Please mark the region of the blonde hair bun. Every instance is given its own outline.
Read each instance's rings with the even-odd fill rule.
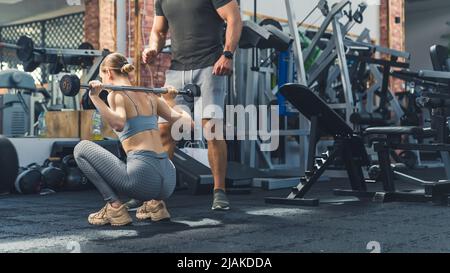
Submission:
[[[120,71],[123,73],[127,74],[135,70],[135,67],[131,64],[127,64],[123,65]]]

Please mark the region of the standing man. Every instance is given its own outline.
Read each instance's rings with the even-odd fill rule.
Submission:
[[[208,130],[214,131],[214,127],[209,129],[208,122],[213,120],[216,125],[218,120],[223,123],[223,118],[226,90],[227,76],[232,73],[233,63],[233,55],[238,45],[242,29],[242,22],[238,4],[236,0],[155,0],[155,16],[149,46],[143,53],[143,63],[151,63],[165,46],[167,35],[170,31],[172,58],[171,68],[166,74],[166,85],[181,89],[187,84],[191,83],[199,85],[202,91],[201,101],[203,109],[214,107],[220,107],[223,113],[212,111],[202,113],[202,124],[206,135]],[[227,147],[224,138],[219,139],[215,138],[207,141],[208,147],[208,158],[214,180],[214,198],[212,206],[212,210],[229,210],[229,204],[225,191],[225,180],[227,165]],[[169,124],[161,123],[160,129],[165,147],[172,157],[176,145],[171,137],[171,128]],[[166,98],[171,105],[187,104],[184,100],[179,97]],[[225,22],[227,26],[225,33],[225,45],[223,39]]]

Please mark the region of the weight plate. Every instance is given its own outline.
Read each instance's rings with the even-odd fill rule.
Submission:
[[[32,59],[34,51],[34,43],[32,39],[26,36],[21,36],[17,42],[17,46],[19,47],[16,52],[18,59],[23,62],[26,62]]]

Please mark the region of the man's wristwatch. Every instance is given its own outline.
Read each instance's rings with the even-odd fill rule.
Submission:
[[[230,51],[224,51],[223,54],[224,57],[231,60],[233,59],[233,53]]]

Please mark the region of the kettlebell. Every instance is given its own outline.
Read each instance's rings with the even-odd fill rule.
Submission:
[[[64,190],[71,191],[80,191],[90,189],[91,185],[87,178],[81,171],[78,167],[73,155],[68,155],[63,158],[62,163],[63,170],[65,173],[65,179]]]
[[[63,188],[65,180],[65,172],[62,170],[60,162],[52,161],[48,158],[44,163],[42,168],[41,171],[41,175],[42,173],[44,187],[48,188],[54,191],[59,191]]]
[[[35,163],[33,163],[25,167],[19,168],[19,174],[16,179],[14,184],[14,188],[18,193],[23,194],[35,194],[40,192],[43,185],[43,181],[42,176],[40,170],[40,166]]]

